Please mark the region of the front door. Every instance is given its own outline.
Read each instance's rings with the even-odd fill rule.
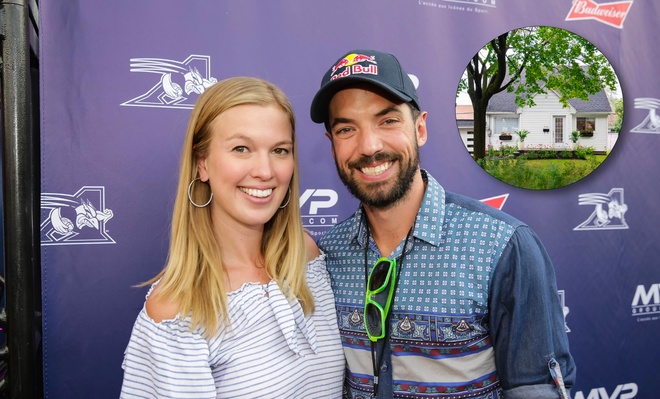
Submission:
[[[558,144],[560,143],[564,143],[564,139],[565,135],[564,130],[565,121],[565,117],[563,116],[555,116],[553,117],[554,133],[554,143]]]

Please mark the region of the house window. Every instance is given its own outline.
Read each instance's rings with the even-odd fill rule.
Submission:
[[[581,132],[593,132],[595,129],[595,118],[578,117],[577,120],[577,130]]]
[[[497,117],[495,121],[494,133],[498,135],[504,133],[513,134],[518,127],[518,117]]]

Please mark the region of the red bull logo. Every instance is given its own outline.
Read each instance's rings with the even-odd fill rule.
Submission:
[[[356,64],[364,62],[368,62],[376,65],[375,56],[371,56],[360,54],[353,53],[346,56],[335,65],[332,69],[332,74],[334,75],[338,69],[345,67],[351,66]]]
[[[352,75],[361,74],[365,74],[378,75],[378,65],[370,65],[364,66],[357,64],[355,65],[347,66],[343,71],[330,77],[330,80],[334,80],[340,78]]]
[[[566,18],[567,21],[572,20],[576,20],[593,19],[614,27],[621,29],[624,21],[633,2],[631,1],[623,1],[601,4],[597,3],[592,0],[576,0]]]

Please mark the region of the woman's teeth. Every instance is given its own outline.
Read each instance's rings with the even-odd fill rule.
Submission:
[[[267,189],[263,190],[248,188],[241,188],[242,191],[251,196],[262,198],[269,196],[272,193],[273,189]]]

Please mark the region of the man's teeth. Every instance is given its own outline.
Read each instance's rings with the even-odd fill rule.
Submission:
[[[242,191],[251,196],[262,198],[269,196],[272,192],[274,190],[270,189],[267,189],[263,190],[247,188],[241,188]]]
[[[385,171],[390,168],[392,164],[391,162],[388,162],[375,167],[367,167],[361,168],[362,173],[369,175],[376,175],[381,173]]]

